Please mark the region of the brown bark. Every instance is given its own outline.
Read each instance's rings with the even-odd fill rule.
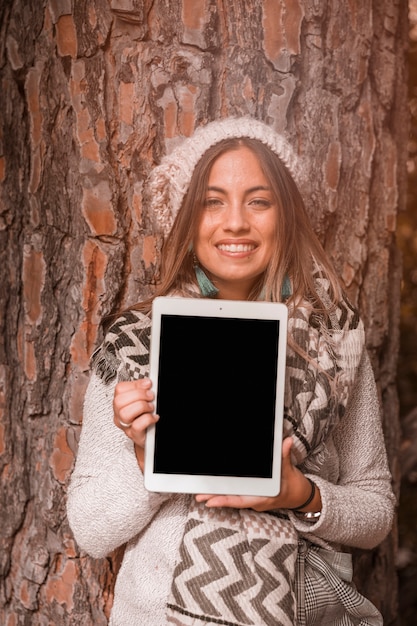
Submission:
[[[198,123],[229,114],[250,114],[264,120],[288,136],[303,159],[310,182],[306,196],[311,217],[353,300],[361,306],[382,401],[385,433],[395,486],[398,490],[398,410],[395,383],[398,342],[400,268],[395,242],[396,214],[405,204],[405,168],[407,131],[405,47],[407,40],[407,5],[406,1],[292,0],[93,0],[28,2],[17,0],[0,5],[0,109],[1,113],[0,296],[0,460],[2,501],[0,507],[0,622],[6,624],[104,624],[111,604],[115,559],[96,561],[78,552],[65,518],[65,493],[76,452],[82,416],[82,399],[88,377],[88,357],[100,339],[99,320],[106,314],[151,292],[156,258],[155,241],[141,203],[142,182],[150,167],[183,135],[190,135]],[[358,585],[381,608],[387,625],[396,623],[396,529],[374,552],[356,554]]]

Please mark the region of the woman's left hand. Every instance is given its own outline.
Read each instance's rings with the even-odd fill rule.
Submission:
[[[283,440],[282,451],[281,482],[280,492],[277,496],[271,497],[228,495],[218,495],[200,494],[196,496],[196,502],[205,502],[207,507],[250,508],[259,512],[277,509],[292,509],[298,507],[307,500],[311,492],[311,485],[303,474],[291,461],[291,450],[293,442],[292,437],[288,437]],[[318,495],[312,503],[314,510],[320,510],[321,506],[321,499],[317,488]]]

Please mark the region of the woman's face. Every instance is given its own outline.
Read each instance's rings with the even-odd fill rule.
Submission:
[[[269,183],[262,171],[256,156],[249,148],[243,147],[224,153],[214,162],[209,177],[205,200],[194,243],[194,251],[201,265],[218,289],[220,298],[246,300],[258,278],[266,269],[278,244],[276,235],[278,206]]]

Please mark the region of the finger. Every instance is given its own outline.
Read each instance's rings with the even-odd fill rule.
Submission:
[[[130,389],[130,390],[115,392],[113,400],[113,405],[116,410],[118,410],[124,406],[131,404],[137,401],[143,401],[152,402],[154,399],[154,393],[150,390],[144,390]]]
[[[138,380],[128,381],[124,381],[118,382],[115,388],[115,393],[122,393],[130,390],[137,389],[143,389],[143,390],[151,388],[152,384],[151,380],[148,378],[143,378]]]
[[[281,493],[286,481],[290,480],[295,468],[293,462],[291,453],[293,445],[293,439],[290,437],[288,437],[283,440],[282,449],[282,457],[281,480]]]
[[[213,495],[215,496],[210,496],[207,498],[203,500],[203,501],[207,507],[224,507],[229,505],[226,502],[226,498],[225,496]]]
[[[159,419],[159,415],[149,412],[150,413],[145,413],[133,420],[131,424],[131,429],[136,433],[140,433],[146,431],[148,427],[156,423]]]
[[[282,456],[283,460],[286,459],[290,459],[291,455],[291,450],[293,445],[293,441],[292,437],[287,437],[283,440],[282,449]]]
[[[154,414],[154,408],[152,404],[148,406],[149,407],[138,414],[136,410],[130,411],[123,411],[114,415],[114,424],[126,432],[131,428],[135,427],[135,434],[140,435],[142,431],[146,431],[149,425],[155,422],[160,418]]]
[[[211,498],[216,497],[212,494],[199,494],[195,496],[196,501],[200,503],[203,502],[205,502]]]
[[[241,496],[219,495],[215,495],[206,500],[206,507],[217,507],[242,508],[250,508],[252,505],[252,500],[253,499]]]
[[[139,417],[133,421],[130,428],[126,432],[127,436],[133,440],[139,447],[144,448],[145,446],[147,430],[150,426],[154,424],[159,420],[159,416],[154,414],[145,414]]]
[[[115,416],[117,420],[125,423],[129,423],[146,413],[154,413],[155,408],[153,403],[144,401],[141,400],[128,405],[119,407],[115,407]]]

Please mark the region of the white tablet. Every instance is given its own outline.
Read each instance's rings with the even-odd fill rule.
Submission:
[[[150,374],[156,399],[156,412],[161,418],[146,433],[144,484],[149,491],[163,492],[276,496],[280,490],[281,458],[287,324],[287,307],[280,303],[236,301],[167,297],[158,297],[153,302],[150,359]]]

